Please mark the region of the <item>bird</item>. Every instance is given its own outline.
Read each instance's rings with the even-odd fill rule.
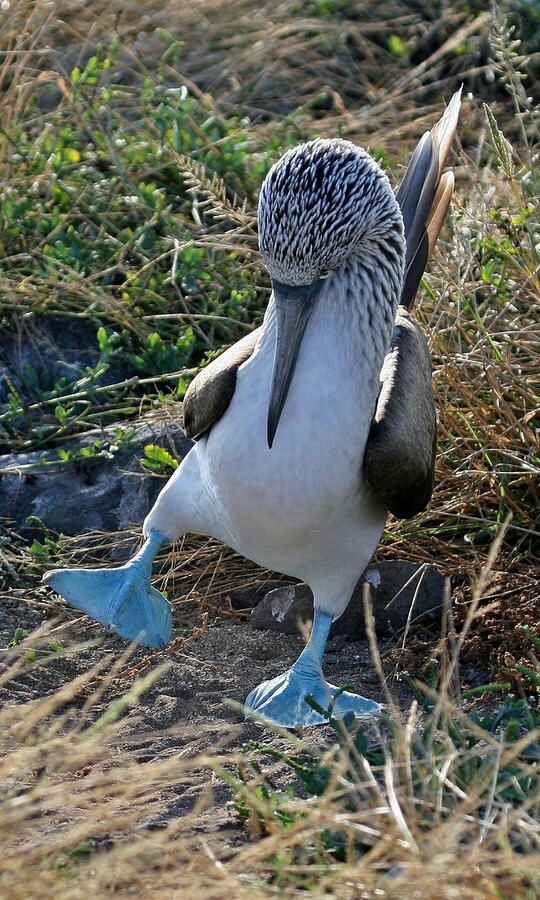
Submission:
[[[445,168],[458,123],[462,91],[456,92],[433,129],[424,134],[411,157],[396,194],[386,175],[366,150],[342,138],[318,138],[287,150],[269,171],[261,187],[258,206],[259,249],[273,286],[262,324],[203,368],[188,386],[183,405],[184,429],[195,442],[159,495],[143,524],[144,546],[129,562],[115,569],[56,569],[46,573],[43,580],[67,601],[124,638],[163,648],[172,634],[171,606],[151,584],[152,563],[160,547],[189,532],[213,536],[263,567],[303,581],[313,590],[314,608],[311,633],[301,654],[286,672],[257,685],[244,701],[247,715],[288,728],[323,724],[331,713],[336,719],[381,715],[380,703],[329,683],[322,672],[324,651],[332,622],[342,614],[383,533],[388,513],[408,519],[425,508],[433,491],[436,444],[436,417],[428,343],[411,310],[422,276],[447,213],[454,186],[454,174]]]

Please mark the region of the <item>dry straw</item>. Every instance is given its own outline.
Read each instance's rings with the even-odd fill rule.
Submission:
[[[3,136],[21,119],[36,86],[48,80],[64,97],[57,116],[69,115],[69,72],[97,42],[117,31],[124,36],[123,73],[128,87],[153,69],[165,46],[153,30],[166,21],[181,40],[181,73],[167,54],[160,64],[170,85],[184,86],[220,120],[241,110],[237,133],[256,153],[280,132],[285,116],[293,135],[342,135],[405,162],[407,148],[436,119],[441,101],[462,81],[483,91],[490,77],[500,88],[485,108],[474,97],[464,105],[456,169],[457,192],[448,228],[424,283],[419,314],[431,341],[439,422],[437,485],[430,509],[410,523],[391,521],[378,555],[436,564],[452,577],[455,606],[442,636],[420,644],[420,655],[440,654],[441,681],[436,689],[422,683],[418,701],[401,710],[387,685],[388,659],[381,659],[371,632],[371,647],[392,714],[394,733],[382,727],[369,736],[370,749],[379,742],[382,756],[377,763],[346,733],[319,746],[313,738],[268,737],[269,746],[286,754],[255,766],[220,742],[225,737],[208,729],[209,753],[192,758],[175,753],[142,760],[140,749],[152,736],[130,732],[128,724],[143,693],[157,689],[165,653],[134,662],[129,651],[112,662],[105,652],[97,665],[52,695],[0,710],[0,895],[12,898],[128,895],[155,897],[256,898],[282,893],[342,898],[532,898],[538,889],[538,793],[521,789],[534,780],[536,730],[524,727],[516,740],[480,725],[459,693],[459,666],[481,658],[493,677],[531,692],[522,668],[537,669],[537,659],[520,626],[540,621],[535,559],[538,459],[535,420],[538,410],[539,199],[534,175],[539,127],[523,76],[539,62],[514,43],[501,17],[482,11],[472,16],[465,1],[448,4],[443,15],[424,21],[399,0],[388,0],[376,13],[369,2],[255,4],[248,0],[122,4],[13,1],[0,26]],[[162,559],[156,585],[169,591],[177,621],[190,626],[169,651],[172,658],[215,617],[247,616],[226,602],[231,592],[271,577],[210,539],[189,537]],[[179,231],[216,255],[234,253],[238,270],[249,269],[267,287],[256,250],[254,219],[256,186],[223,182],[196,159],[176,157],[194,203],[190,216],[179,214]],[[84,317],[89,307],[106,313],[108,323],[144,335],[164,313],[147,312],[136,319],[114,294],[100,286],[103,272],[84,276],[49,257],[47,277],[34,271],[22,281],[0,271],[0,313],[8,320],[36,312]],[[24,677],[46,678],[46,660],[28,661],[28,649],[62,636],[66,621],[77,618],[35,585],[47,560],[34,556],[7,522],[0,550],[3,601],[20,600],[47,622],[42,631],[8,652],[0,686],[5,695]],[[136,533],[50,540],[55,563],[97,565],[134,547]],[[283,796],[271,787],[293,782],[286,756],[310,752],[331,774],[322,796]],[[212,827],[225,814],[210,790],[200,790],[201,774],[209,782],[214,771],[244,805],[246,825],[231,812],[229,832]],[[191,811],[163,821],[163,809],[179,793],[198,785],[199,798]],[[415,675],[425,675],[413,651],[421,639],[412,633],[392,662],[397,668],[413,663]],[[188,303],[178,314],[212,345],[214,333]],[[119,383],[119,397],[142,385],[151,396],[165,380],[158,376]],[[2,141],[2,190],[13,182],[12,145]],[[388,51],[389,30],[408,35],[405,59]],[[165,259],[145,258],[127,276],[133,280]],[[174,274],[182,244],[173,238],[165,253]],[[416,743],[427,718],[422,699],[434,702],[421,754]],[[513,768],[514,800],[501,789],[500,774]],[[41,135],[55,114],[46,110],[30,124]],[[341,856],[329,848],[327,836],[342,835]],[[478,766],[476,778],[463,782],[466,766]],[[127,100],[121,115],[127,126],[134,116]],[[226,311],[217,309],[214,324],[227,325]],[[469,745],[457,740],[459,727],[472,737]],[[183,727],[167,735],[181,746]],[[230,321],[231,332],[252,325]]]

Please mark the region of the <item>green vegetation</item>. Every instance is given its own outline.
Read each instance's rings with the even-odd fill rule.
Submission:
[[[323,752],[292,747],[290,751],[276,750],[272,745],[253,741],[245,747],[232,805],[241,818],[265,835],[293,828],[305,822],[311,798],[322,798],[342,812],[343,828],[321,829],[312,845],[303,848],[303,862],[327,868],[333,860],[357,859],[375,848],[396,826],[396,810],[386,809],[373,827],[373,812],[384,776],[391,769],[394,786],[410,816],[399,824],[408,843],[405,856],[435,826],[442,827],[457,817],[464,818],[463,806],[473,809],[489,786],[491,807],[475,809],[479,825],[483,819],[492,851],[502,850],[505,840],[520,842],[524,852],[533,852],[536,844],[528,827],[503,836],[498,828],[508,807],[527,805],[529,827],[533,829],[538,810],[539,785],[537,764],[540,759],[540,741],[529,738],[534,728],[540,736],[540,714],[528,701],[510,695],[494,715],[466,715],[433,700],[426,704],[430,712],[422,724],[419,717],[407,734],[396,718],[384,714],[375,742],[367,729],[351,721],[349,726],[330,720],[338,738],[332,750]],[[289,782],[300,784],[307,797],[298,803],[298,789],[276,790],[268,760],[277,761],[290,771]],[[291,866],[283,869],[281,881],[300,888],[303,880],[295,871],[300,849],[296,834],[287,849]],[[397,849],[381,866],[385,874],[391,874],[401,855]]]
[[[16,698],[21,679],[44,679],[54,658],[88,653],[89,671],[31,704],[6,705],[0,713],[0,836],[5,849],[0,866],[0,894],[12,897],[107,895],[264,897],[278,893],[336,897],[537,897],[540,734],[536,572],[539,457],[536,448],[540,218],[538,112],[530,93],[539,79],[538,5],[515,0],[490,13],[484,3],[412,4],[396,0],[299,0],[267,5],[246,1],[155,4],[149,0],[125,10],[116,2],[75,5],[15,0],[0,22],[0,453],[52,450],[42,466],[85,465],[94,458],[109,459],[130,446],[139,416],[165,406],[174,414],[197,368],[261,322],[270,287],[257,251],[256,208],[259,183],[284,148],[315,135],[340,135],[369,147],[397,184],[409,150],[459,84],[466,86],[456,163],[456,194],[449,220],[421,289],[418,316],[430,336],[440,425],[436,491],[430,508],[411,522],[390,521],[379,554],[435,564],[451,574],[455,598],[453,618],[441,638],[422,636],[378,661],[381,678],[396,672],[416,698],[409,710],[398,710],[389,691],[385,722],[372,730],[333,722],[330,741],[272,733],[235,754],[215,751],[220,736],[208,736],[209,753],[193,759],[180,752],[142,762],[120,732],[123,719],[162,673],[163,654],[115,666],[106,652],[94,667],[94,644],[72,650],[55,634],[39,638],[23,623],[4,640],[0,688]],[[36,517],[29,517],[33,537],[26,541],[5,521],[0,529],[1,598],[8,604],[14,595],[43,616],[61,612],[36,584],[43,570],[75,560],[99,564],[117,541],[132,545],[134,535],[87,535],[77,540],[54,533]],[[192,542],[179,549],[166,588],[180,615],[192,595],[208,604],[202,626],[179,629],[186,636],[223,620],[211,602],[254,578],[254,568],[211,542]],[[236,843],[198,841],[198,809],[149,831],[143,823],[200,768],[213,768],[230,789]],[[167,449],[147,443],[140,472],[168,477],[179,463]],[[63,442],[104,425],[115,425],[114,435],[82,446]],[[485,668],[487,684],[464,687],[459,667]],[[29,359],[13,348],[36,342],[41,351]],[[118,698],[119,669],[133,682]],[[71,354],[62,364],[56,344]]]
[[[49,78],[37,81],[23,116],[5,130],[2,142],[6,178],[0,197],[0,279],[3,291],[0,312],[8,323],[25,315],[86,320],[95,327],[95,364],[55,379],[48,370],[25,366],[21,372],[8,374],[6,401],[0,405],[0,438],[7,447],[41,448],[54,439],[140,412],[140,395],[149,386],[172,385],[181,398],[186,385],[183,375],[209,349],[241,336],[254,317],[261,314],[266,299],[253,270],[244,267],[238,249],[217,257],[212,246],[195,246],[194,200],[189,185],[202,180],[209,198],[220,203],[224,212],[249,219],[235,204],[235,189],[252,195],[272,162],[271,149],[256,155],[236,118],[222,119],[208,104],[190,96],[186,88],[167,87],[160,69],[152,78],[140,76],[134,86],[126,87],[113,83],[114,69],[121,46],[116,40],[90,57],[83,70],[75,67],[62,83],[62,97],[55,96]],[[111,367],[120,365],[128,377],[109,385]],[[207,222],[203,202],[196,216],[200,231]],[[45,115],[39,109],[52,103],[56,107]],[[52,411],[58,422],[48,423]]]
[[[141,465],[148,470],[158,474],[163,474],[170,475],[178,466],[178,462],[166,449],[156,445],[149,444],[144,446],[145,459],[141,460]]]

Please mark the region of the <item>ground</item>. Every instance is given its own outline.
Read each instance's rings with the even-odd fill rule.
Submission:
[[[122,895],[211,898],[309,894],[326,897],[531,898],[538,895],[539,650],[537,393],[538,225],[538,8],[533,2],[503,0],[494,11],[469,0],[427,6],[396,0],[286,0],[278,4],[243,0],[124,4],[13,0],[0,10],[0,505],[0,785],[0,895],[12,898]],[[436,484],[431,506],[408,523],[390,518],[377,557],[429,563],[452,580],[452,611],[442,628],[417,628],[383,640],[374,659],[366,642],[331,641],[326,674],[387,702],[388,714],[380,728],[323,728],[300,736],[261,729],[224,701],[241,702],[256,683],[287,668],[302,646],[302,638],[251,629],[248,602],[228,599],[273,577],[210,540],[188,539],[156,568],[156,583],[174,603],[175,641],[162,653],[134,650],[69,610],[39,583],[51,566],[117,564],[138,544],[142,519],[158,488],[179,463],[179,407],[190,380],[211,356],[260,324],[271,286],[257,250],[256,205],[261,181],[282,151],[308,138],[340,135],[370,149],[397,186],[412,147],[462,83],[464,98],[453,158],[457,186],[449,216],[420,289],[415,313],[429,340],[439,424]]]
[[[195,760],[239,752],[250,741],[268,740],[276,748],[287,744],[260,724],[247,721],[239,708],[248,692],[262,681],[286,670],[304,646],[303,637],[253,629],[246,621],[225,619],[203,624],[194,610],[182,617],[181,636],[163,651],[132,647],[126,654],[127,644],[85,618],[61,609],[50,619],[51,603],[45,612],[12,595],[3,602],[0,618],[0,644],[6,646],[18,627],[37,633],[37,640],[24,642],[33,649],[42,648],[47,662],[29,662],[0,687],[0,704],[30,704],[68,688],[82,675],[84,680],[80,689],[69,693],[69,708],[72,713],[82,708],[101,683],[101,676],[84,678],[105,662],[120,663],[100,700],[92,705],[89,721],[96,721],[115,700],[124,696],[137,679],[165,662],[167,669],[124,717],[115,737],[114,751],[120,753],[128,747],[139,763],[162,762],[171,756]],[[203,800],[211,807],[198,821],[197,832],[214,835],[213,840],[243,841],[247,838],[237,815],[228,807],[233,794],[230,787],[216,776],[208,766],[196,766],[161,797],[159,813],[147,816],[142,808],[140,826],[152,829],[162,827],[170,820],[184,816]],[[340,684],[353,684],[371,698],[384,703],[384,694],[365,640],[351,643],[339,637],[329,641],[324,668],[328,678]],[[330,745],[336,737],[331,728],[325,727],[309,731],[317,746]],[[412,693],[400,684],[394,694],[405,710],[411,702]],[[53,642],[72,649],[49,652]],[[382,643],[383,652],[393,643],[387,640]],[[210,786],[212,801],[207,797]]]

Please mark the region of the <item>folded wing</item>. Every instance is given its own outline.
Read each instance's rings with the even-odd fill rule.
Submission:
[[[184,428],[188,437],[196,439],[206,433],[221,417],[229,406],[235,390],[238,370],[241,365],[248,360],[254,351],[261,331],[259,327],[244,337],[207,365],[191,382],[186,393],[183,404]]]
[[[427,506],[433,490],[436,444],[436,415],[431,380],[431,366],[428,346],[422,331],[410,312],[423,273],[445,218],[454,187],[453,173],[443,171],[456,130],[461,98],[460,90],[452,98],[440,121],[423,136],[413,154],[396,196],[401,208],[404,222],[406,243],[405,278],[391,344],[381,372],[381,388],[365,451],[364,470],[366,478],[375,493],[394,515],[408,519]]]

